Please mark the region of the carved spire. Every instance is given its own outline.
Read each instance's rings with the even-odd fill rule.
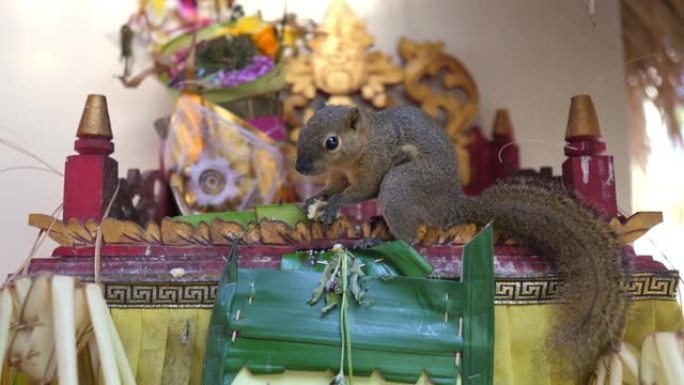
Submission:
[[[103,95],[88,95],[78,128],[74,148],[78,154],[67,157],[64,175],[63,217],[65,221],[71,218],[75,218],[83,223],[89,219],[101,220],[108,204],[112,197],[118,182],[118,163],[108,155],[113,153],[114,147],[106,100]],[[115,218],[120,212],[120,207],[114,205],[110,214]]]
[[[572,97],[566,132],[565,138],[568,139],[578,137],[590,137],[601,138],[602,136],[599,126],[597,115],[591,98],[589,95],[577,95]]]
[[[564,151],[567,158],[563,163],[563,183],[570,188],[580,197],[599,211],[604,218],[614,218],[617,214],[616,192],[613,161],[612,156],[604,155],[606,148],[599,126],[596,113],[590,95],[578,95],[572,97],[566,133],[566,145]]]
[[[88,136],[95,136],[112,139],[112,134],[107,105],[106,97],[102,95],[90,94],[87,98],[79,124],[77,132],[77,137]]]
[[[510,119],[509,113],[507,109],[497,109],[496,112],[494,124],[493,129],[493,135],[508,136],[513,136],[513,130]]]

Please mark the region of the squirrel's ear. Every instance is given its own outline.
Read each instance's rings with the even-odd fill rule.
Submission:
[[[359,123],[360,122],[362,113],[358,107],[351,107],[348,112],[347,115],[347,127],[352,128],[350,129],[356,130]]]
[[[316,112],[326,106],[325,100],[319,97],[316,97],[311,104],[312,109]]]

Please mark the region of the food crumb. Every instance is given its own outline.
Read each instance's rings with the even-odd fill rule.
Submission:
[[[323,207],[327,204],[327,202],[321,199],[317,199],[308,207],[307,218],[310,219],[316,219],[321,215],[320,210]]]

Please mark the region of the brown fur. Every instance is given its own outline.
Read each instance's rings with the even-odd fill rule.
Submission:
[[[482,225],[492,221],[497,229],[552,260],[559,275],[565,282],[563,298],[567,304],[557,319],[557,324],[548,345],[554,361],[568,360],[566,367],[573,376],[586,376],[600,354],[621,341],[627,304],[619,283],[626,273],[625,255],[619,241],[606,224],[560,187],[526,179],[516,179],[494,186],[475,198],[468,198],[462,194],[457,162],[451,143],[442,129],[422,111],[413,107],[401,107],[372,112],[341,106],[327,106],[318,111],[302,130],[298,145],[297,169],[307,175],[332,174],[332,182],[319,196],[308,199],[307,204],[320,197],[327,200],[322,219],[326,224],[332,223],[339,209],[346,205],[377,197],[387,224],[395,237],[411,243],[416,242],[420,225],[439,228],[470,222]],[[325,140],[332,135],[339,139],[339,147],[333,151],[326,149]]]
[[[564,281],[562,299],[565,303],[553,326],[554,332],[545,348],[547,359],[563,369],[563,377],[575,376],[584,379],[589,375],[600,355],[608,349],[616,348],[622,337],[627,306],[627,301],[620,284],[627,274],[626,255],[621,243],[605,222],[581,204],[560,186],[541,183],[533,179],[516,178],[490,188],[464,205],[463,220],[482,225],[493,220],[496,227],[538,253],[549,257],[554,264],[556,272]],[[564,359],[568,364],[562,366]]]

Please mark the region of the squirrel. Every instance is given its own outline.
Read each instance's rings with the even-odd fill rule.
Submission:
[[[587,378],[600,356],[611,349],[616,349],[621,340],[626,316],[627,301],[620,282],[628,274],[627,253],[616,235],[603,220],[562,186],[530,178],[514,177],[492,186],[473,198],[462,193],[457,159],[449,138],[433,119],[416,107],[406,106],[370,111],[348,106],[328,105],[317,111],[301,130],[297,145],[296,171],[307,176],[327,175],[329,180],[323,191],[305,201],[305,209],[319,200],[325,200],[320,220],[326,225],[331,224],[342,207],[377,197],[383,217],[393,237],[415,244],[421,224],[437,228],[445,228],[461,223],[473,223],[482,226],[492,221],[496,229],[541,255],[547,256],[563,281],[573,285],[565,285],[562,295],[563,306],[547,344],[548,360],[556,362],[564,377]]]

